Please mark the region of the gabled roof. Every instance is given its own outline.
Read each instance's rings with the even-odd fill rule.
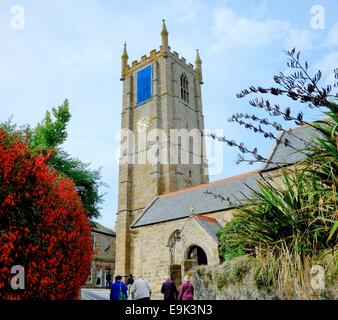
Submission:
[[[159,196],[149,207],[147,207],[142,215],[132,227],[138,227],[146,225],[189,217],[192,207],[195,212],[201,214],[223,210],[234,206],[240,204],[240,200],[252,196],[252,192],[251,188],[255,189],[257,183],[256,181],[259,175],[258,171],[253,171],[238,176],[232,177],[207,184],[199,185],[199,186]],[[225,202],[218,199],[214,199],[213,195],[207,194],[207,192],[229,198]],[[246,185],[250,186],[250,188],[244,186]]]
[[[216,219],[207,217],[202,215],[194,214],[194,219],[204,230],[215,242],[218,242],[217,234],[218,232],[222,227],[222,226]]]
[[[186,218],[191,214],[192,207],[197,214],[205,214],[220,211],[232,208],[240,204],[246,198],[251,198],[254,194],[254,190],[257,190],[257,181],[261,172],[275,169],[278,167],[273,164],[264,165],[261,170],[252,171],[244,174],[227,178],[207,184],[205,184],[171,193],[165,194],[155,198],[145,210],[138,220],[131,226],[134,228],[169,221]],[[293,164],[305,158],[307,152],[297,153],[294,148],[301,149],[305,146],[305,142],[310,140],[314,135],[315,132],[313,128],[308,126],[301,126],[282,134],[281,138],[287,138],[289,141],[289,147],[283,144],[275,145],[269,158],[272,162]],[[214,199],[214,195],[221,195],[216,199]],[[218,199],[222,197],[226,201]]]

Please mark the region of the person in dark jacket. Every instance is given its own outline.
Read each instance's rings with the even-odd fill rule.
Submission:
[[[172,301],[176,300],[178,296],[178,292],[174,281],[172,280],[170,276],[169,276],[164,280],[166,281],[162,284],[161,291],[161,292],[164,296],[164,300],[167,300]]]
[[[126,283],[128,290],[128,296],[130,296],[130,294],[131,288],[134,283],[134,278],[132,274],[131,273],[127,279]]]
[[[127,300],[128,297],[127,286],[121,281],[122,277],[120,276],[116,276],[115,278],[115,282],[111,285],[110,298],[110,300]]]
[[[110,289],[111,287],[112,277],[110,272],[108,272],[108,274],[106,276],[106,289]]]
[[[131,273],[127,279],[126,285],[128,286],[129,285],[133,285],[134,281],[133,275]]]

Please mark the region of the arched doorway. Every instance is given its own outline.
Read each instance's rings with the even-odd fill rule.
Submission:
[[[189,263],[191,268],[195,267],[199,265],[207,265],[208,263],[207,255],[206,254],[204,250],[200,247],[196,245],[192,245],[187,251],[187,260]]]

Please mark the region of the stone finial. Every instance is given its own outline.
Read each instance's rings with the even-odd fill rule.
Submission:
[[[162,40],[168,41],[168,36],[169,34],[166,26],[165,19],[162,20],[163,23],[162,32],[161,31]]]
[[[199,54],[199,49],[196,49],[196,63],[195,61],[196,65],[197,66],[202,64],[202,61]]]
[[[200,84],[203,84],[202,67],[202,61],[199,54],[199,50],[197,48],[196,52],[197,50],[195,65],[196,70],[198,78]]]
[[[127,44],[125,41],[124,46],[124,48],[122,58],[124,58],[128,59],[129,57],[127,51]]]
[[[121,80],[122,82],[125,78],[126,72],[126,70],[128,66],[128,61],[129,57],[127,51],[127,45],[125,41],[124,46],[124,48],[122,58],[121,56],[122,62],[122,67],[121,76]]]
[[[162,46],[161,48],[165,55],[165,57],[168,56],[169,48],[168,36],[169,34],[166,26],[165,19],[162,20],[163,23],[161,35],[162,39]]]

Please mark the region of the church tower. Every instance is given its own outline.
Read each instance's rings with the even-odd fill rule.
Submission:
[[[180,190],[209,182],[208,177],[203,135],[204,125],[201,90],[202,81],[202,63],[198,50],[197,53],[195,67],[187,62],[169,47],[167,28],[164,19],[161,33],[162,43],[159,51],[153,49],[148,56],[143,56],[140,61],[134,61],[130,66],[126,43],[123,50],[121,80],[123,84],[123,92],[121,148],[119,171],[119,184],[118,207],[116,230],[117,234],[116,245],[116,274],[127,275],[135,271],[133,237],[130,227],[140,216],[145,208],[150,205],[154,198],[163,194]],[[182,157],[183,153],[189,157]]]

